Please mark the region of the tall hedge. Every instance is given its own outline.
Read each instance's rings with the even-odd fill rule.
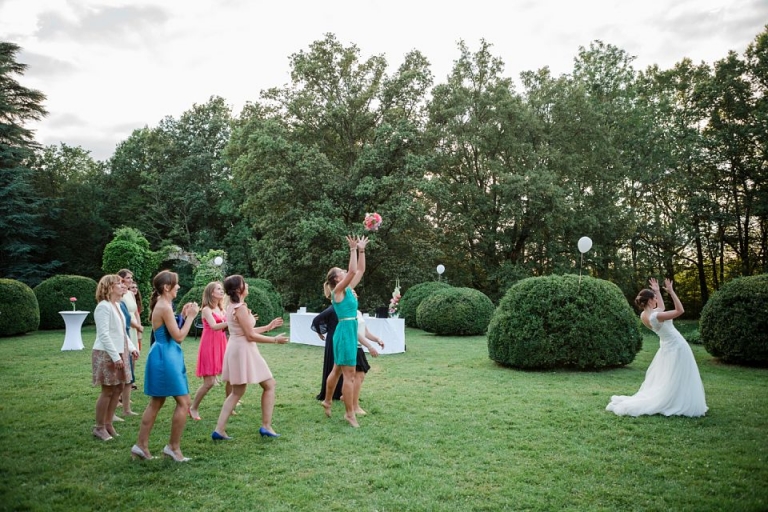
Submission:
[[[37,299],[33,290],[25,284],[16,280],[0,278],[0,337],[14,336],[37,330],[40,323],[40,314]]]
[[[643,345],[639,319],[618,287],[610,282],[590,277],[582,277],[579,285],[579,275],[553,275],[552,276],[528,278],[518,282],[507,291],[495,312],[488,329],[489,358],[503,365],[528,369],[572,368],[595,369],[627,364],[633,361]]]
[[[77,310],[92,313],[86,317],[84,324],[94,324],[93,312],[96,305],[95,294],[98,282],[88,277],[72,275],[58,275],[47,279],[34,288],[40,311],[40,329],[65,329],[65,323],[58,311],[72,311],[71,296],[76,298],[75,306]]]
[[[450,287],[443,289],[437,290],[423,300],[417,309],[417,322],[421,329],[440,335],[450,335],[455,336],[484,334],[494,312],[494,306],[491,300],[480,291],[469,288]]]
[[[738,278],[728,282],[712,296],[702,310],[700,321],[700,335],[705,349],[712,355],[726,362],[749,365],[768,366],[768,273],[762,275]]]
[[[417,309],[423,300],[437,291],[443,289],[450,288],[450,285],[439,281],[429,281],[414,285],[407,289],[403,294],[399,302],[398,315],[404,319],[406,325],[410,327],[419,327],[417,320]]]

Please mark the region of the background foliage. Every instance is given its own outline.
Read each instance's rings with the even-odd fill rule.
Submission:
[[[763,275],[738,278],[727,283],[714,294],[703,310],[700,322],[701,339],[708,353],[727,362],[745,364],[768,366],[768,275]]]
[[[0,229],[0,275],[20,278],[32,286],[56,272],[100,278],[102,251],[115,229],[125,225],[140,232],[155,251],[172,245],[203,256],[213,250],[227,255],[226,271],[272,281],[289,309],[323,302],[321,285],[328,268],[346,265],[345,234],[361,232],[364,213],[378,210],[385,222],[371,237],[367,272],[359,290],[365,310],[386,305],[396,279],[406,288],[435,278],[435,265],[444,263],[449,284],[477,289],[497,303],[509,287],[525,277],[582,272],[615,283],[629,299],[652,276],[674,276],[688,316],[696,318],[712,292],[734,277],[764,273],[768,267],[768,197],[766,193],[768,33],[765,29],[740,56],[732,52],[715,62],[695,64],[686,58],[669,69],[635,69],[630,54],[601,40],[576,49],[572,71],[556,77],[548,68],[523,72],[517,81],[505,73],[503,60],[484,39],[474,48],[460,40],[450,75],[436,83],[425,55],[415,49],[393,64],[329,34],[290,56],[290,83],[264,91],[237,114],[216,95],[180,114],[133,131],[107,162],[95,162],[81,147],[38,147],[23,122],[45,115],[42,93],[22,88],[15,79],[26,67],[15,62],[16,45],[2,46],[0,115],[7,116],[0,161],[5,229]],[[575,242],[585,234],[595,243],[582,262]],[[133,267],[143,287],[151,277]],[[77,221],[87,221],[91,229],[77,230]]]
[[[65,323],[58,311],[72,311],[71,296],[76,298],[75,306],[77,310],[92,312],[84,320],[83,325],[88,325],[96,323],[93,315],[96,305],[95,295],[97,286],[97,282],[90,278],[71,275],[58,275],[47,279],[33,289],[39,306],[40,318],[40,329],[64,329]]]
[[[0,278],[0,337],[22,334],[37,330],[40,323],[40,314],[37,299],[32,289],[20,281]]]
[[[598,369],[631,363],[643,346],[639,320],[625,300],[617,286],[607,281],[589,277],[580,278],[575,275],[553,275],[522,280],[507,291],[495,313],[488,329],[488,343],[489,357],[500,364],[527,369],[571,368],[586,369]]]

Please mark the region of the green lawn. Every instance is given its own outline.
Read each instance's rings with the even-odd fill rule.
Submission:
[[[634,394],[658,345],[656,337],[646,336],[644,349],[629,367],[599,372],[525,372],[501,368],[488,359],[485,337],[440,338],[407,329],[407,353],[373,358],[361,401],[368,414],[355,431],[342,418],[342,406],[335,405],[333,418],[327,419],[314,397],[319,389],[323,349],[298,344],[260,346],[278,382],[274,427],[283,437],[274,440],[259,438],[259,387],[250,386],[239,415],[231,419],[228,431],[236,440],[215,444],[209,439],[223,398],[223,387],[216,387],[201,405],[202,422],[188,422],[181,447],[193,461],[181,465],[168,460],[131,461],[129,452],[138,432],[139,416],[115,425],[122,436],[104,444],[90,436],[97,390],[90,385],[93,326],[84,330],[85,351],[61,352],[63,331],[42,332],[0,340],[0,510],[15,510],[406,511],[525,510],[689,510],[693,511],[768,510],[768,370],[720,364],[698,346],[693,346],[705,386],[710,411],[705,418],[617,417],[603,409],[612,394]],[[168,439],[170,404],[161,411],[149,445],[157,456]],[[197,341],[191,338],[183,343],[192,393],[200,384],[194,376]],[[134,410],[143,411],[147,398],[140,392],[134,394]],[[143,379],[142,360],[137,369]]]

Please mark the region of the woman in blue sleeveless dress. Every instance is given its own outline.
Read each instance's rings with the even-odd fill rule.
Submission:
[[[327,416],[331,417],[332,395],[340,375],[343,375],[343,385],[342,390],[345,407],[345,419],[354,427],[359,427],[355,414],[354,403],[357,356],[357,314],[358,302],[353,290],[360,281],[365,271],[365,249],[368,242],[367,237],[346,236],[350,251],[349,263],[347,272],[335,266],[328,272],[324,286],[325,296],[330,298],[338,319],[338,323],[333,337],[334,367],[328,377],[326,385],[326,397],[321,403]]]
[[[144,389],[145,394],[152,397],[143,414],[137,442],[131,449],[132,457],[146,459],[152,458],[148,449],[149,437],[159,411],[169,396],[175,397],[176,405],[173,416],[169,443],[163,448],[163,454],[178,462],[185,462],[189,460],[183,456],[180,447],[180,442],[190,405],[189,390],[183,353],[180,345],[187,335],[199,310],[199,306],[194,302],[185,304],[182,309],[185,324],[179,329],[171,304],[179,289],[177,274],[169,271],[162,271],[153,278],[153,290],[150,303],[151,313],[151,320],[155,341],[150,349],[146,363]]]

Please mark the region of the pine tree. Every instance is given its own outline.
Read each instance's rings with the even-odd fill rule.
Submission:
[[[38,145],[34,138],[33,131],[25,127],[26,122],[40,119],[48,113],[41,104],[45,99],[44,93],[24,87],[14,77],[23,74],[27,66],[15,60],[20,47],[13,43],[0,41],[0,277],[17,279],[34,286],[48,275],[59,262],[42,262],[36,257],[43,252],[46,239],[52,238],[53,234],[44,225],[45,204],[32,187],[30,178],[32,171],[26,166]]]

